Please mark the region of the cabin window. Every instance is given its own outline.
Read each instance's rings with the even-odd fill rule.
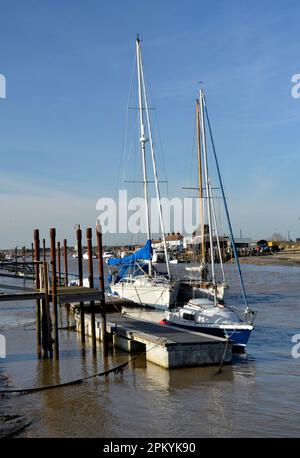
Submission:
[[[187,320],[194,321],[194,314],[190,313],[183,313],[183,319]]]

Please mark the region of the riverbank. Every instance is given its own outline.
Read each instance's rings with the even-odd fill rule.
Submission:
[[[264,265],[277,265],[296,266],[300,266],[300,254],[298,253],[295,254],[291,253],[279,253],[281,254],[265,255],[257,256],[239,257],[240,264]],[[234,262],[233,260],[230,260],[229,263]]]

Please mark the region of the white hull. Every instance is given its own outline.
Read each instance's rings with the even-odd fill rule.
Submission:
[[[138,276],[138,277],[122,281],[118,283],[110,285],[112,293],[116,294],[123,299],[127,299],[141,306],[148,306],[160,309],[165,309],[167,308],[176,301],[178,290],[178,284],[170,284],[166,279],[150,278],[147,276]]]

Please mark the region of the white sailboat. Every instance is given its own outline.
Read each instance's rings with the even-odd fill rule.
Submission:
[[[211,267],[211,281],[213,289],[213,300],[206,299],[202,298],[189,300],[185,305],[174,310],[166,311],[164,322],[169,325],[177,326],[182,328],[226,338],[232,342],[234,348],[240,351],[244,351],[253,328],[253,322],[256,314],[249,308],[238,258],[235,246],[232,228],[230,220],[222,181],[212,135],[203,90],[200,90],[200,105],[202,138],[204,165],[204,172],[206,196],[206,205],[208,224],[211,229],[214,211],[212,203],[211,184],[208,174],[208,169],[206,147],[205,122],[204,113],[208,124],[215,162],[226,215],[229,229],[230,237],[239,276],[244,302],[243,307],[238,307],[225,303],[225,305],[221,304],[218,300],[217,284],[215,272],[212,231],[209,232]]]
[[[137,36],[136,43],[137,73],[138,83],[139,116],[140,126],[140,144],[142,160],[144,191],[144,196],[147,231],[147,242],[144,247],[131,255],[116,259],[111,257],[107,263],[111,271],[110,284],[111,291],[119,296],[130,300],[142,306],[148,306],[165,309],[169,307],[176,300],[178,291],[178,284],[171,279],[167,250],[159,186],[150,118],[143,68],[140,39]],[[166,262],[167,270],[167,274],[161,274],[153,267],[152,258],[148,189],[146,151],[146,144],[149,143],[150,155],[152,164],[158,207],[160,226]]]
[[[201,258],[199,266],[186,267],[186,271],[189,272],[189,276],[185,276],[180,282],[178,297],[178,302],[183,302],[197,298],[213,297],[216,291],[218,301],[224,301],[226,292],[228,288],[225,277],[220,243],[216,218],[214,204],[211,192],[211,187],[208,185],[206,200],[210,202],[211,210],[210,220],[207,227],[209,232],[209,237],[205,231],[204,216],[204,201],[202,152],[201,143],[201,133],[203,143],[205,139],[203,138],[204,128],[201,128],[201,115],[199,102],[197,99],[196,104],[197,149],[198,184],[199,205],[201,234],[200,232],[201,242]],[[213,261],[214,263],[215,252],[214,245],[216,248],[220,263],[222,281],[213,282],[214,270]],[[209,255],[207,245],[210,245],[211,271],[211,278],[209,278],[208,259]],[[213,229],[212,222],[214,226],[214,234]]]
[[[84,260],[88,260],[89,259],[89,255],[88,252],[85,252],[82,257],[83,257]],[[92,253],[92,259],[97,259],[97,257],[95,253]]]

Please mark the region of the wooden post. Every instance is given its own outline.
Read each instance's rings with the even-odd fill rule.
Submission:
[[[92,251],[92,229],[87,227],[86,232],[87,243],[88,263],[88,272],[89,286],[90,288],[94,288],[93,264]],[[95,310],[95,305],[94,301],[90,301],[91,313],[91,324],[92,340],[92,344],[93,354],[95,355],[97,351],[96,346],[96,333]]]
[[[67,239],[64,239],[64,269],[65,277],[64,282],[65,286],[68,286],[68,254]]]
[[[58,267],[58,286],[61,286],[61,250],[60,243],[58,240],[57,245],[57,251]]]
[[[31,257],[33,263],[34,261],[34,245],[35,244],[31,243]]]
[[[54,335],[54,355],[56,360],[60,359],[59,358],[59,347],[58,324],[58,319],[57,296],[57,282],[56,259],[56,232],[55,228],[50,228],[50,249],[51,253],[52,275],[52,297],[53,313]]]
[[[102,244],[102,230],[100,224],[96,229],[97,238],[98,258],[98,266],[99,276],[100,290],[102,291],[101,310],[101,330],[103,342],[104,357],[108,357],[108,343],[107,339],[106,316],[105,292],[104,282],[104,278],[103,259],[102,253],[103,249]]]
[[[40,289],[39,267],[40,255],[40,249],[39,230],[35,228],[34,233],[34,251],[35,273],[35,282],[36,290]],[[41,353],[41,305],[40,300],[36,299],[36,320],[37,342],[37,350],[39,356]]]
[[[52,328],[50,311],[49,298],[49,282],[48,284],[49,277],[48,270],[48,266],[47,262],[43,261],[43,271],[44,287],[45,295],[44,304],[45,324],[45,345],[50,354],[50,358],[53,358],[52,337]]]
[[[46,262],[46,242],[44,238],[43,237],[43,242],[42,240],[43,246],[43,261]]]
[[[68,254],[67,239],[64,239],[64,280],[64,284],[67,288],[68,284]],[[70,305],[69,303],[65,304],[65,305],[67,313],[67,325],[69,326],[70,307]]]
[[[80,228],[78,228],[76,232],[77,239],[78,259],[78,268],[79,286],[83,286],[83,275],[82,254],[82,232]],[[85,344],[85,324],[84,307],[84,303],[80,301],[80,306],[81,328],[81,342]]]
[[[17,271],[18,267],[17,265],[18,259],[18,247],[15,247],[15,255],[14,253],[15,261],[15,275],[17,275]]]
[[[22,253],[23,269],[24,279],[24,283],[25,285],[26,269],[26,249],[24,245],[22,248]]]

